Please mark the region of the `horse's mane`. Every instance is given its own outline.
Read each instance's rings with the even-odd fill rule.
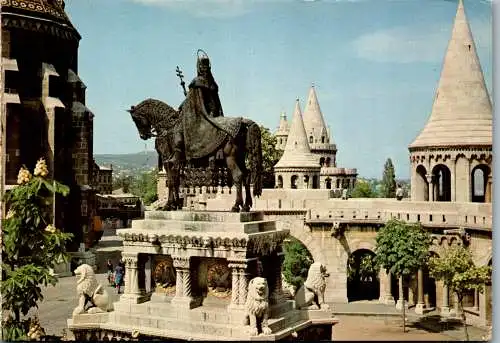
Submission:
[[[173,108],[167,104],[159,100],[149,98],[141,102],[133,108],[133,113],[141,115],[147,115],[151,123],[155,122],[163,128],[168,129],[175,125],[175,124],[180,117],[180,113]]]

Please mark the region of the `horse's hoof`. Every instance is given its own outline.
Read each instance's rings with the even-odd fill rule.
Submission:
[[[234,205],[231,209],[231,212],[240,212],[240,210],[238,205]]]
[[[251,207],[246,205],[245,204],[242,208],[242,212],[250,212]]]

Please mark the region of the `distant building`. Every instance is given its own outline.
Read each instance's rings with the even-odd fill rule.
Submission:
[[[336,158],[337,148],[330,136],[330,132],[325,123],[319,104],[314,86],[312,86],[309,92],[308,100],[303,115],[301,113],[299,100],[297,99],[291,125],[287,120],[286,114],[281,113],[279,128],[275,133],[277,140],[277,148],[284,151],[282,157],[275,166],[276,188],[342,189],[350,189],[354,188],[357,176],[357,170],[353,168],[338,168]]]
[[[112,194],[113,182],[112,177],[113,171],[113,167],[111,164],[109,167],[101,166],[97,165],[94,160],[93,178],[94,182],[94,187],[97,193],[102,195],[105,194]]]

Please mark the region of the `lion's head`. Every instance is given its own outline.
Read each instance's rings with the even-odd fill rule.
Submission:
[[[309,267],[307,278],[304,284],[306,287],[311,289],[317,292],[324,292],[326,285],[326,277],[329,277],[329,273],[328,273],[326,268],[323,264],[319,262],[315,262]]]
[[[99,285],[95,276],[93,268],[87,264],[83,264],[76,268],[74,272],[77,277],[77,294],[86,294],[92,297],[95,291]]]

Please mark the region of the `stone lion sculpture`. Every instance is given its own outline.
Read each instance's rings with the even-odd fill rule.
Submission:
[[[316,262],[309,267],[306,281],[297,291],[295,295],[296,309],[310,308],[314,308],[327,310],[329,307],[324,300],[324,295],[326,287],[326,277],[329,277],[329,272],[328,274],[326,268],[322,263]]]
[[[250,325],[249,334],[252,336],[256,336],[259,334],[268,335],[272,332],[268,325],[269,307],[269,303],[268,299],[269,295],[269,290],[267,280],[261,277],[254,277],[249,283],[247,296],[245,306],[246,313],[245,320],[245,325]]]
[[[82,264],[74,271],[77,278],[77,285],[76,289],[79,297],[79,301],[78,305],[73,312],[73,316],[84,313],[88,313],[90,314],[106,312],[112,310],[111,300],[108,293],[102,285],[98,283],[92,267],[87,264]],[[91,305],[86,309],[88,302]]]

